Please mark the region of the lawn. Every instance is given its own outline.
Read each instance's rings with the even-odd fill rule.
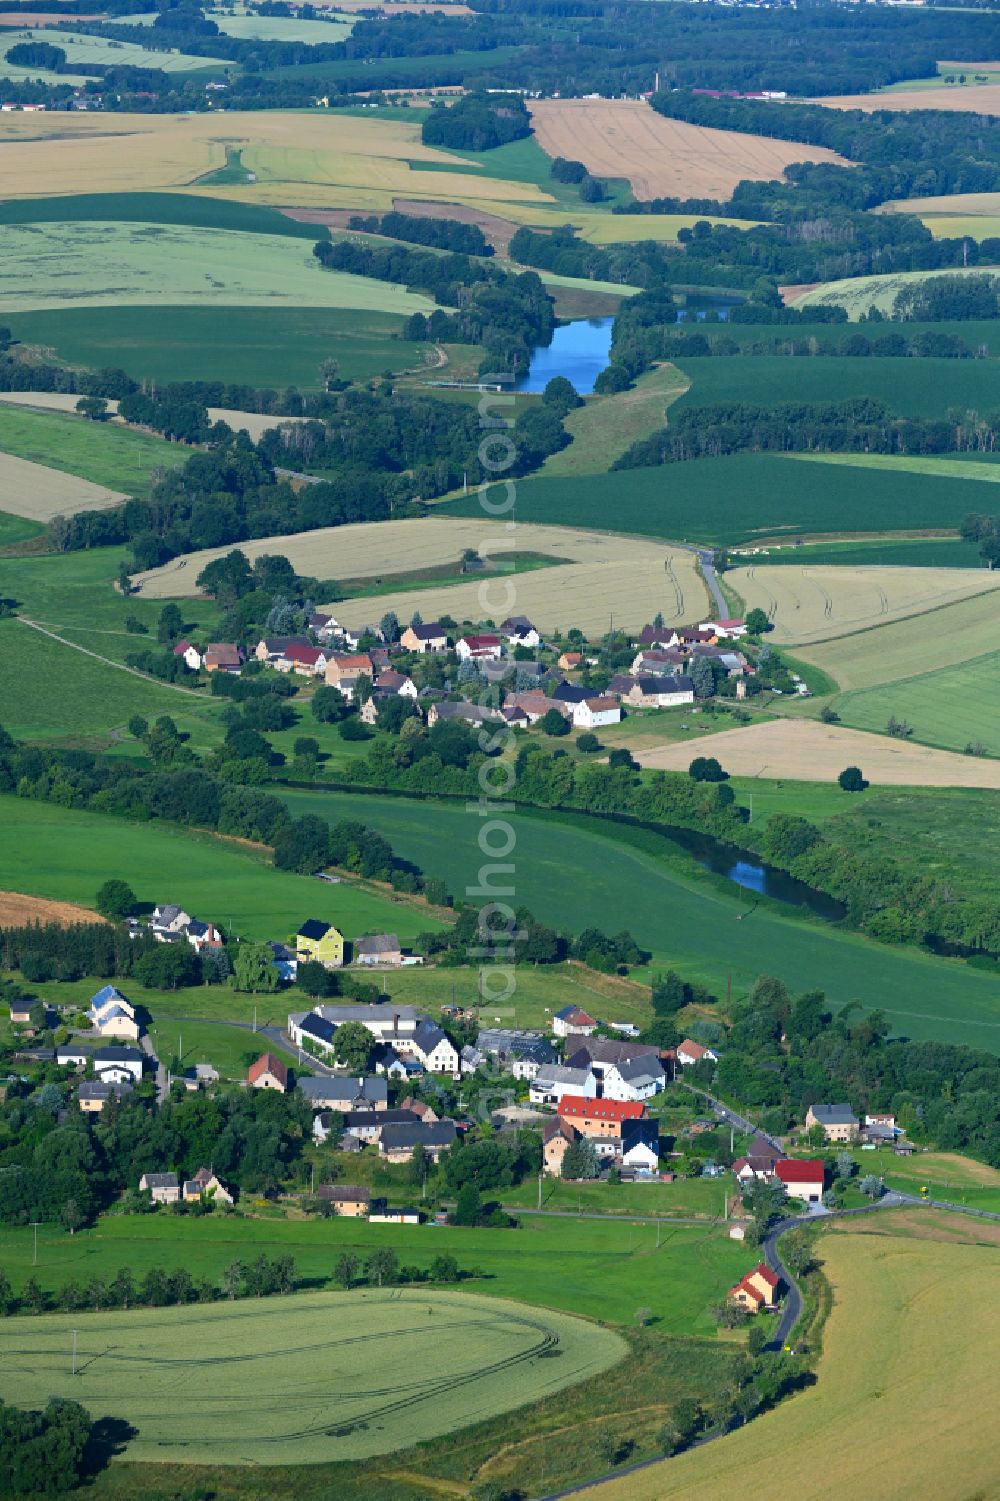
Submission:
[[[993,1494],[997,1461],[991,1426],[982,1417],[1000,1395],[1000,1311],[991,1291],[1000,1268],[996,1229],[945,1215],[916,1211],[866,1219],[820,1239],[820,1256],[834,1291],[834,1308],[824,1333],[816,1384],[725,1439],[642,1472],[594,1488],[593,1501],[716,1501],[729,1494],[767,1494],[771,1501],[867,1501],[876,1492],[880,1501],[904,1501],[933,1494],[942,1501],[968,1501]]]
[[[573,815],[542,815],[525,812],[513,814],[516,897],[540,919],[577,933],[591,924],[611,933],[626,928],[654,954],[654,966],[674,965],[689,979],[701,979],[723,996],[730,979],[737,993],[762,973],[776,973],[795,989],[823,988],[837,1006],[853,999],[885,1009],[897,1031],[918,1038],[938,1037],[1000,1051],[1000,982],[957,961],[934,958],[912,949],[887,947],[771,903],[759,903],[744,921],[735,918],[747,908],[732,883],[706,873],[666,838]],[[289,792],[284,795],[296,813],[313,812],[335,820],[350,814],[385,832],[398,852],[445,880],[456,897],[478,882],[483,858],[477,844],[478,823],[459,805],[350,794]],[[519,1015],[516,992],[511,1009]]]
[[[567,1212],[600,1213],[618,1217],[634,1215],[723,1219],[727,1198],[733,1198],[733,1178],[679,1179],[669,1184],[655,1182],[626,1184],[565,1182],[556,1178],[544,1178],[542,1186],[542,1206],[546,1209]],[[502,1197],[505,1207],[535,1209],[538,1198],[537,1182],[525,1182],[515,1189],[503,1191]]]
[[[212,306],[215,311],[222,305],[354,308],[402,315],[431,310],[435,304],[396,285],[323,269],[304,242],[280,236],[189,225],[87,221],[8,225],[0,246],[0,314],[75,306],[92,308],[133,304]]]
[[[288,939],[307,916],[330,921],[349,937],[369,931],[395,931],[406,945],[417,933],[440,926],[426,908],[346,882],[335,885],[276,869],[268,863],[267,852],[207,834],[189,832],[163,824],[134,824],[102,815],[6,796],[0,800],[0,862],[4,884],[12,890],[92,905],[98,888],[111,873],[129,882],[142,902],[172,901],[215,922],[237,937]]]
[[[167,382],[195,379],[317,390],[321,387],[320,369],[326,358],[336,359],[341,379],[365,380],[389,370],[421,368],[430,346],[402,340],[403,319],[396,313],[332,307],[204,307],[170,305],[56,309],[12,314],[8,323],[19,340],[54,350],[58,357],[73,365],[121,367],[134,378]]]
[[[980,360],[825,357],[749,356],[728,358],[685,358],[677,362],[693,383],[677,409],[718,403],[745,402],[766,406],[782,402],[828,402],[868,397],[884,401],[896,415],[914,417],[944,417],[950,407],[989,409],[1000,403],[1000,362]]]
[[[517,482],[517,519],[709,543],[757,542],[781,532],[791,537],[843,533],[955,529],[970,511],[993,512],[995,491],[956,478],[866,470],[862,479],[845,466],[816,464],[807,467],[790,457],[773,454],[741,454],[604,474],[528,479]],[[447,502],[435,510],[442,515],[481,515],[476,497]]]
[[[913,740],[953,750],[964,750],[968,744],[982,744],[990,756],[1000,756],[1000,711],[997,704],[997,688],[1000,681],[1000,652],[994,651],[974,659],[892,683],[845,694],[836,700],[836,710],[845,724],[858,728],[883,732],[891,715],[911,726]]]
[[[109,423],[96,423],[72,414],[28,411],[0,404],[0,451],[82,478],[100,486],[127,494],[144,495],[148,490],[154,470],[180,466],[191,456],[191,448]]]
[[[750,1249],[729,1240],[724,1227],[659,1226],[647,1225],[608,1219],[595,1220],[527,1215],[518,1230],[370,1225],[365,1221],[214,1216],[195,1218],[160,1215],[107,1217],[72,1237],[48,1224],[39,1229],[37,1267],[33,1268],[31,1228],[0,1225],[0,1260],[16,1287],[33,1275],[50,1288],[129,1265],[138,1277],[152,1266],[186,1266],[193,1276],[217,1280],[232,1259],[250,1260],[260,1254],[294,1256],[298,1275],[328,1285],[338,1254],[347,1249],[366,1255],[374,1246],[391,1246],[404,1264],[425,1268],[440,1252],[454,1255],[462,1269],[479,1274],[469,1290],[489,1296],[520,1301],[614,1324],[634,1325],[636,1308],[649,1306],[663,1333],[714,1335],[716,1327],[709,1310],[735,1279],[758,1259]],[[274,1304],[287,1313],[295,1305],[284,1301]],[[173,1310],[158,1317],[172,1319]]]
[[[594,1375],[623,1359],[628,1349],[621,1337],[581,1320],[454,1291],[380,1290],[324,1293],[202,1307],[13,1319],[6,1329],[3,1393],[29,1406],[42,1406],[54,1387],[66,1387],[66,1352],[71,1323],[76,1331],[77,1375],[72,1394],[94,1415],[124,1419],[138,1430],[127,1451],[130,1459],[195,1463],[313,1463],[366,1459],[462,1428],[484,1416],[515,1408]],[[555,1349],[559,1361],[542,1358]]]
[[[0,550],[13,547],[41,534],[45,530],[41,525],[19,515],[13,515],[7,512],[0,512]],[[10,504],[10,496],[6,501]]]

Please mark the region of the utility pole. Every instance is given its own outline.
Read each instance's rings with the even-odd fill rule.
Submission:
[[[749,802],[749,818],[748,822],[752,825],[753,819],[753,796],[752,792],[748,794]]]
[[[256,1034],[257,1032],[257,1009],[256,1004],[253,1009],[253,1033]]]
[[[661,1223],[658,1217],[656,1227],[657,1231],[656,1246],[657,1251],[660,1247],[660,1235]]]
[[[32,1265],[37,1266],[37,1231],[40,1222],[34,1221],[36,1222],[32,1222],[33,1234],[33,1254]]]
[[[72,1374],[75,1378],[76,1372],[77,1346],[77,1331],[74,1327],[72,1331]]]
[[[538,1177],[538,1185],[537,1208],[541,1211],[542,1205],[542,1173],[540,1170]]]

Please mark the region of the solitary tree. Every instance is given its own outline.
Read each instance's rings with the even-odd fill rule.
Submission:
[[[102,916],[112,920],[120,920],[136,912],[137,898],[131,886],[122,879],[110,878],[100,886],[96,896],[96,908]]]
[[[770,629],[770,621],[765,611],[757,606],[750,610],[744,621],[749,634],[757,636],[764,634]]]
[[[338,1259],[334,1271],[335,1280],[345,1289],[349,1289],[353,1284],[357,1276],[359,1268],[359,1261],[356,1255],[349,1252],[343,1252]]]
[[[274,957],[269,945],[265,943],[244,942],[237,945],[233,967],[233,985],[236,990],[259,993],[272,993],[278,989],[279,975],[273,961]]]
[[[367,1072],[371,1063],[375,1045],[373,1036],[361,1022],[348,1021],[343,1023],[337,1028],[334,1039],[334,1046],[338,1064],[346,1069],[350,1074],[360,1076]]]
[[[840,788],[846,792],[860,792],[866,789],[869,784],[858,767],[850,765],[839,774],[838,781]]]
[[[398,1268],[398,1259],[395,1252],[388,1248],[380,1248],[375,1250],[367,1257],[366,1270],[369,1281],[375,1283],[378,1287],[382,1287],[384,1282],[391,1282],[397,1274]]]

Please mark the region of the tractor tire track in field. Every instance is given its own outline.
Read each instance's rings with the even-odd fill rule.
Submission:
[[[24,625],[50,638],[103,664],[133,676],[148,684],[158,684],[162,687],[187,696],[193,696],[204,702],[206,696],[200,691],[165,682],[161,682],[138,670],[113,660],[71,641],[37,622],[19,615],[18,620]]]
[[[674,569],[672,556],[668,556],[664,564],[668,579],[674,591],[675,603],[675,613],[678,618],[683,618],[684,610],[684,597],[683,590]]]

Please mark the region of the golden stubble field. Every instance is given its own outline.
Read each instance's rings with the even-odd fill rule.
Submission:
[[[785,168],[794,162],[819,161],[850,165],[844,158],[824,148],[699,126],[665,118],[637,100],[538,100],[530,104],[533,130],[541,146],[551,156],[582,160],[595,176],[629,180],[638,199],[649,199],[661,196],[727,198],[741,179],[768,180],[782,177]]]
[[[543,206],[554,201],[535,185],[498,181],[472,161],[467,172],[455,172],[456,157],[422,145],[418,120],[414,123],[303,112],[263,111],[164,116],[67,114],[43,117],[16,113],[0,116],[0,166],[4,198],[29,198],[50,195],[185,189],[247,201],[278,205],[329,206],[332,198],[341,207],[391,207],[391,195],[521,201]],[[240,149],[244,165],[258,176],[255,183],[197,186],[199,179],[226,165],[226,147]],[[446,172],[414,171],[410,162],[450,167]]]
[[[70,515],[83,510],[102,510],[118,504],[127,498],[124,494],[61,471],[0,452],[0,511],[44,524],[59,515]]]
[[[782,718],[725,731],[697,739],[697,755],[716,757],[729,774],[745,777],[834,782],[847,765],[858,765],[872,785],[980,788],[1000,788],[1000,762],[972,757],[810,719]],[[693,742],[687,741],[634,751],[637,760],[648,769],[686,771],[693,755]]]
[[[999,1228],[924,1211],[896,1214],[887,1211],[820,1237],[819,1254],[834,1292],[834,1307],[825,1330],[817,1383],[725,1439],[587,1492],[596,1501],[717,1501],[730,1497],[766,1497],[771,1501],[993,1501],[998,1495],[995,1424],[991,1416],[1000,1397],[1000,1306],[991,1292],[1000,1272]]]
[[[790,565],[752,566],[732,570],[728,578],[748,609],[762,608],[773,623],[772,641],[776,644],[814,644],[934,610],[974,596],[993,593],[1000,587],[1000,573],[967,569],[831,565],[794,566]],[[933,619],[912,626],[921,636],[934,633]]]
[[[567,560],[561,566],[515,575],[497,574],[465,583],[443,585],[339,602],[331,606],[338,620],[349,625],[365,624],[392,609],[405,621],[417,610],[426,621],[443,612],[459,620],[501,619],[512,613],[526,613],[543,630],[578,626],[587,631],[606,630],[612,614],[616,625],[639,626],[661,610],[666,620],[691,623],[708,609],[708,595],[696,571],[694,554],[646,538],[552,526],[519,524],[511,528],[481,518],[434,518],[358,524],[242,543],[241,548],[251,560],[264,553],[285,555],[299,572],[321,578],[361,578],[406,573],[458,560],[465,549],[474,548],[484,556],[532,552]],[[196,577],[208,562],[230,550],[223,548],[189,554],[137,578],[142,594],[153,599],[196,595]]]
[[[849,110],[855,109],[869,113],[886,110],[894,111],[935,110],[993,115],[1000,114],[1000,84],[987,83],[911,89],[873,94],[828,96],[809,101],[833,108]],[[987,71],[993,64],[978,65],[981,71]]]

